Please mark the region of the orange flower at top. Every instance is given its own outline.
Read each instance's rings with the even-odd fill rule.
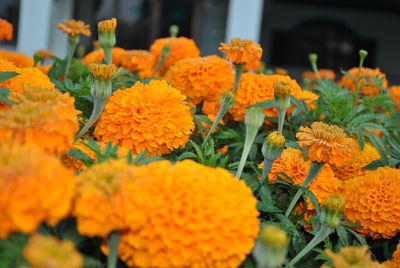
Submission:
[[[185,58],[198,57],[200,53],[200,51],[197,47],[194,41],[185,37],[170,37],[166,38],[162,38],[158,39],[151,45],[150,50],[155,60],[155,66],[159,63],[164,46],[169,46],[169,53],[159,71],[160,75],[164,75],[167,70],[174,64],[178,61]]]
[[[114,64],[109,65],[103,64],[90,63],[88,67],[92,75],[95,79],[106,80],[112,79],[115,75],[119,74],[122,70],[123,69],[117,69]]]
[[[372,78],[378,76],[379,79],[383,79],[382,88],[388,88],[388,82],[384,73],[380,72],[379,68],[375,69],[367,68],[363,67],[361,70],[360,79],[359,93],[363,95],[370,96],[370,95],[375,96],[379,93],[379,89],[375,87],[372,83]],[[345,75],[343,75],[342,79],[338,83],[340,86],[346,86],[353,93],[356,89],[356,85],[353,80],[358,78],[359,74],[359,68],[355,67],[347,71],[352,75],[353,79]]]
[[[400,266],[400,243],[398,243],[398,244],[395,251],[392,256],[392,259],[384,262],[387,268],[399,268]]]
[[[52,56],[53,56],[53,54],[51,50],[39,50],[35,51],[35,54],[40,56],[44,59],[48,58]]]
[[[311,161],[328,163],[337,166],[343,166],[351,157],[353,140],[346,135],[342,129],[335,125],[328,125],[322,122],[314,122],[311,126],[311,128],[307,127],[300,127],[300,132],[295,135],[298,140],[298,144],[301,146],[307,147],[307,153]]]
[[[399,110],[400,110],[400,86],[391,86],[390,88],[389,86],[389,90],[388,88],[390,94],[392,98],[396,103],[396,109]]]
[[[197,104],[203,101],[218,101],[222,93],[232,89],[234,76],[231,66],[224,60],[214,55],[212,56],[191,58],[187,58],[179,61],[169,69],[164,78],[185,95],[190,98],[193,104]]]
[[[0,50],[0,57],[1,59],[6,60],[13,63],[16,67],[33,67],[34,61],[32,57],[29,57],[22,53],[12,52],[4,50]]]
[[[262,54],[262,49],[259,44],[255,43],[251,40],[236,38],[231,39],[229,44],[220,43],[219,51],[225,53],[225,58],[235,64],[255,63],[260,61]]]
[[[116,28],[117,24],[117,22],[116,18],[112,18],[112,19],[100,21],[98,24],[98,31],[101,32],[114,32]]]
[[[325,254],[331,259],[333,265],[332,268],[385,268],[386,266],[376,261],[372,260],[371,256],[368,251],[368,246],[358,247],[353,246],[349,246],[340,248],[339,252],[334,253],[328,249],[325,250]],[[320,267],[323,268],[328,268],[327,264]]]
[[[126,50],[125,53],[121,55],[121,66],[128,70],[129,71],[134,72],[138,72],[141,79],[144,79],[149,77],[153,74],[154,58],[152,54],[148,51],[144,50]]]
[[[318,72],[321,79],[335,80],[336,76],[335,72],[331,71],[333,70],[325,69],[319,69]],[[304,73],[303,71],[302,78],[305,79],[318,80],[314,72],[312,71],[305,71]]]
[[[7,21],[3,19],[0,19],[0,40],[11,40],[13,36],[13,25]]]
[[[91,63],[100,63],[104,58],[104,53],[103,49],[97,49],[87,54],[82,60],[82,61],[85,65],[89,65]],[[114,47],[112,49],[112,63],[118,66],[121,64],[121,57],[125,52],[124,48]]]
[[[398,186],[400,179],[400,170],[390,167],[382,167],[375,170],[366,172],[365,175],[348,180],[344,183],[343,190],[341,194],[346,200],[344,214],[349,221],[359,224],[364,228],[355,229],[362,234],[376,238],[390,238],[396,235],[400,230],[400,190]]]
[[[83,21],[71,19],[72,20],[63,20],[64,24],[59,24],[58,27],[61,30],[65,33],[69,35],[74,36],[81,34],[85,35],[86,36],[91,36],[90,25],[86,25]]]

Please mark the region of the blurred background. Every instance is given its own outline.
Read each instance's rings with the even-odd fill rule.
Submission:
[[[175,24],[179,26],[181,35],[194,38],[203,55],[218,54],[217,49],[220,43],[235,37],[251,39],[262,44],[263,50],[263,60],[268,68],[283,67],[295,78],[300,79],[302,71],[309,69],[307,55],[312,52],[317,53],[319,57],[319,67],[332,69],[338,73],[341,69],[346,70],[358,64],[358,50],[362,48],[369,51],[365,66],[374,68],[379,67],[386,75],[391,84],[400,83],[400,27],[400,0],[209,0],[0,0],[0,16],[14,24],[14,40],[0,43],[0,49],[17,51],[32,55],[36,49],[50,49],[59,57],[65,56],[67,51],[67,38],[57,28],[57,24],[68,18],[80,19],[91,25],[92,36],[80,38],[89,53],[93,40],[97,39],[96,26],[99,20],[115,17],[118,19],[117,35],[117,46],[127,49],[147,49],[156,38],[168,36],[169,25]]]

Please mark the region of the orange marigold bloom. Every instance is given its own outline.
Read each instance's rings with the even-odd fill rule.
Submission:
[[[6,20],[2,19],[0,19],[0,40],[11,40],[13,36],[13,25]]]
[[[286,69],[282,68],[275,68],[275,74],[282,75],[288,75],[288,71]]]
[[[44,236],[40,234],[33,234],[30,238],[23,251],[24,256],[29,264],[29,267],[34,268],[52,267],[57,268],[79,268],[83,267],[83,259],[80,253],[76,250],[72,241],[66,240],[61,241],[51,236]]]
[[[193,104],[197,104],[203,101],[218,101],[222,93],[232,89],[234,76],[231,66],[224,60],[217,56],[213,55],[213,56],[190,58],[182,59],[169,69],[164,78],[185,95],[190,98]]]
[[[238,267],[252,249],[259,230],[258,213],[256,206],[256,199],[243,181],[239,181],[225,169],[207,167],[190,160],[183,161],[172,164],[168,161],[164,160],[144,166],[135,166],[135,184],[144,192],[150,193],[147,200],[142,200],[145,205],[146,221],[139,229],[123,233],[120,240],[119,256],[129,267]]]
[[[321,79],[335,80],[336,76],[335,72],[331,71],[333,70],[325,69],[319,69],[318,72]],[[318,80],[318,79],[313,71],[305,71],[304,73],[303,71],[302,77],[303,79]]]
[[[392,259],[384,262],[387,268],[399,268],[400,266],[400,243],[398,243],[398,244],[395,251],[392,256]]]
[[[371,96],[370,95],[376,96],[379,92],[379,89],[371,85],[372,78],[378,76],[379,79],[383,79],[382,88],[388,88],[388,82],[384,73],[380,72],[379,68],[375,69],[367,68],[363,67],[361,70],[361,74],[359,93],[363,95]],[[342,79],[338,83],[339,85],[347,87],[353,93],[356,89],[356,85],[354,81],[350,77],[343,75]],[[350,73],[354,79],[357,79],[359,75],[359,68],[354,67],[346,72]]]
[[[100,21],[98,24],[98,28],[99,32],[114,32],[117,26],[117,22],[116,18],[112,18],[112,19]]]
[[[87,168],[86,166],[82,161],[78,160],[74,160],[73,156],[64,155],[61,159],[63,164],[69,169],[71,169],[77,172],[88,169]],[[95,161],[96,159],[96,153],[94,152],[82,143],[83,139],[80,140],[75,142],[72,149],[76,149],[82,152],[90,158]]]
[[[20,143],[39,148],[44,151],[61,155],[70,150],[75,134],[78,129],[78,121],[77,116],[78,112],[74,107],[74,99],[67,94],[63,94],[54,89],[25,88],[24,96],[18,94],[12,95],[10,99],[18,104],[6,109],[0,110],[0,140],[10,139],[14,142]]]
[[[231,39],[229,44],[220,43],[219,51],[225,53],[225,58],[233,63],[238,64],[243,64],[248,63],[253,64],[260,61],[262,54],[262,49],[259,44],[255,43],[251,40],[236,38]]]
[[[61,30],[65,33],[69,35],[74,36],[81,34],[85,35],[86,36],[91,36],[90,25],[87,25],[83,22],[84,21],[71,19],[72,20],[63,20],[64,24],[59,24],[58,27]]]
[[[325,250],[325,254],[332,260],[333,268],[385,268],[386,266],[376,261],[372,260],[371,256],[368,251],[368,246],[358,247],[353,246],[344,247],[340,248],[339,252],[334,253],[328,249]],[[323,268],[328,268],[327,264],[320,267]]]
[[[365,143],[363,151],[359,149],[359,145],[357,140],[353,138],[352,150],[352,154],[350,159],[348,159],[342,167],[333,167],[336,177],[342,180],[346,180],[363,175],[367,171],[363,168],[372,162],[381,158],[380,153],[369,143]]]
[[[41,72],[42,70],[43,74],[48,75],[49,72],[52,66],[51,64],[45,65],[41,65],[39,64],[35,67],[38,68]]]
[[[329,125],[322,122],[313,122],[310,129],[310,127],[300,127],[300,131],[295,135],[298,140],[298,144],[301,146],[307,147],[307,153],[311,161],[329,163],[338,166],[343,166],[347,160],[351,159],[351,155],[353,140],[346,135],[342,129],[335,125]]]
[[[103,49],[97,49],[87,54],[82,60],[82,61],[85,65],[89,65],[91,63],[100,63],[104,58],[104,53]],[[116,66],[120,66],[121,62],[121,57],[125,52],[124,48],[114,47],[112,49],[112,64],[115,64]]]
[[[44,59],[46,59],[52,56],[53,56],[53,54],[51,50],[38,50],[33,53],[40,56]]]
[[[6,60],[13,63],[16,67],[21,67],[19,68],[28,67],[33,67],[34,61],[32,57],[29,57],[22,53],[12,52],[4,50],[0,50],[0,59]]]
[[[63,167],[59,160],[53,156],[42,152],[34,148],[23,146],[7,141],[0,143],[0,239],[5,239],[11,232],[21,232],[27,234],[35,231],[42,222],[52,225],[56,224],[70,212],[71,200],[75,190],[75,186],[72,172]]]
[[[346,202],[344,214],[348,220],[361,225],[363,228],[357,229],[361,234],[375,238],[390,238],[396,235],[400,230],[400,191],[398,186],[400,179],[400,170],[389,167],[382,167],[375,170],[366,172],[365,175],[348,180],[344,184],[342,194],[345,198]]]
[[[125,53],[121,55],[121,66],[129,71],[134,72],[138,72],[141,79],[147,78],[151,76],[152,74],[152,69],[154,65],[154,58],[152,54],[148,51],[144,50],[126,50]],[[151,71],[149,74],[149,70]]]
[[[166,154],[185,145],[194,127],[192,115],[189,108],[184,101],[185,97],[176,89],[169,85],[166,81],[152,80],[148,85],[139,82],[130,88],[116,91],[108,100],[103,112],[95,127],[94,135],[98,140],[106,142],[110,141],[114,144],[130,149],[136,154],[146,150],[153,155],[159,155]]]
[[[390,94],[392,98],[395,102],[396,104],[395,108],[398,110],[400,110],[400,86],[391,86],[390,88],[389,86],[389,90],[388,88]]]
[[[162,38],[158,39],[151,45],[150,50],[155,60],[155,66],[159,63],[161,57],[161,53],[164,47],[165,46],[169,46],[170,50],[168,55],[160,69],[159,72],[163,76],[169,68],[178,61],[185,58],[197,57],[200,55],[200,51],[197,47],[194,41],[185,37],[169,37],[167,38]]]

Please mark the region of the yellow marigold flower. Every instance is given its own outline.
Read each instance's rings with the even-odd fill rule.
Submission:
[[[219,51],[225,53],[225,58],[233,63],[237,64],[241,64],[259,62],[262,55],[262,49],[259,44],[255,43],[251,40],[236,38],[231,39],[229,44],[220,43]]]
[[[11,106],[9,109],[4,109],[0,110],[0,140],[10,139],[14,142],[20,143],[39,148],[44,151],[60,155],[70,150],[76,132],[78,128],[77,112],[74,107],[74,99],[67,94],[63,94],[54,89],[48,89],[26,88],[23,95],[12,95],[10,99],[19,104]]]
[[[29,57],[22,53],[12,52],[4,50],[0,50],[0,58],[7,61],[11,62],[17,67],[23,68],[24,67],[33,67],[34,61],[32,57]]]
[[[63,20],[64,24],[59,24],[58,27],[61,30],[65,33],[69,35],[74,36],[81,34],[85,35],[86,36],[91,36],[90,25],[86,25],[83,21],[71,19],[72,20]]]
[[[396,104],[396,109],[399,110],[400,110],[400,86],[391,86],[390,88],[389,86],[389,90],[388,88],[390,94],[392,98],[395,102]]]
[[[6,141],[0,143],[0,208],[1,212],[0,217],[0,239],[6,238],[10,233],[15,232],[30,233],[36,230],[41,223],[45,222],[53,226],[56,224],[70,212],[71,200],[74,193],[75,185],[72,172],[63,167],[59,160],[53,156],[42,152],[34,148],[23,146]]]
[[[113,77],[122,71],[122,69],[117,69],[115,65],[113,64],[111,65],[101,64],[92,63],[88,65],[89,70],[95,79],[106,80],[112,79]]]
[[[387,89],[388,85],[388,82],[384,73],[380,72],[379,68],[375,69],[368,68],[362,67],[360,76],[361,78],[359,82],[361,85],[359,89],[359,93],[368,96],[372,95],[375,96],[379,93],[379,89],[371,85],[371,81],[373,77],[378,76],[379,80],[383,78],[383,82],[382,86]],[[356,88],[354,81],[350,77],[343,75],[342,79],[338,83],[339,85],[347,87],[351,92],[354,92]],[[350,73],[354,79],[357,79],[359,75],[359,68],[354,67],[346,72]]]
[[[342,247],[337,253],[334,253],[328,249],[325,250],[325,254],[332,260],[333,268],[385,268],[386,266],[376,261],[372,260],[371,256],[368,251],[368,246],[359,247],[351,246],[346,247]],[[323,268],[328,268],[327,264],[320,267]]]
[[[342,167],[333,166],[333,169],[337,178],[341,180],[346,180],[360,176],[364,175],[366,170],[363,168],[372,162],[381,158],[379,152],[369,143],[365,143],[363,151],[359,149],[359,145],[357,140],[353,139],[351,158],[346,161]]]
[[[65,240],[61,241],[51,236],[44,236],[40,234],[35,234],[30,237],[28,242],[23,251],[24,256],[29,264],[29,267],[34,268],[42,268],[46,267],[61,268],[79,268],[83,267],[83,259],[80,253],[76,250],[72,241]]]
[[[400,178],[400,170],[389,167],[382,167],[375,170],[366,172],[365,175],[348,180],[344,184],[342,194],[345,198],[346,202],[344,214],[348,220],[361,225],[363,228],[357,229],[361,234],[375,238],[390,238],[396,235],[400,230],[400,193],[398,185]]]
[[[392,259],[384,262],[387,268],[399,268],[400,266],[400,243],[398,243],[398,244],[395,251],[392,256]]]
[[[315,122],[309,127],[300,127],[300,131],[295,135],[298,140],[298,144],[301,146],[307,147],[307,153],[311,161],[330,163],[331,165],[342,166],[351,158],[351,155],[353,140],[346,135],[342,129],[335,125],[329,125],[322,122]]]
[[[6,20],[2,19],[0,19],[0,40],[11,40],[13,36],[13,25]]]
[[[261,57],[257,62],[256,60],[245,64],[243,69],[245,72],[250,71],[256,72],[260,70],[260,67],[262,67]]]
[[[203,101],[218,101],[222,93],[232,89],[234,76],[231,66],[224,60],[214,55],[213,56],[190,58],[182,59],[169,69],[164,78],[185,95],[190,98],[193,104],[197,104]]]
[[[321,79],[335,80],[336,76],[335,72],[331,71],[333,70],[325,69],[320,69],[319,68],[318,73]],[[313,71],[305,71],[304,73],[303,71],[302,77],[303,79],[318,80],[318,79]]]
[[[136,166],[134,171],[136,185],[144,192],[149,193],[148,200],[141,200],[146,205],[144,213],[148,216],[145,223],[138,230],[132,230],[121,235],[119,251],[119,256],[129,267],[238,267],[253,247],[254,241],[258,234],[259,226],[257,217],[256,200],[251,191],[243,181],[239,181],[225,169],[207,167],[190,160],[186,160],[172,164],[168,161],[154,162],[146,166]]]
[[[169,68],[178,61],[185,58],[197,57],[200,55],[200,51],[197,47],[194,41],[185,37],[169,37],[167,38],[162,38],[158,39],[151,45],[150,50],[153,55],[155,59],[155,66],[159,63],[161,57],[161,53],[164,47],[165,46],[169,46],[170,50],[168,55],[160,69],[159,72],[163,76]]]
[[[152,74],[152,69],[154,65],[154,58],[152,54],[148,51],[144,50],[128,50],[123,54],[121,56],[121,66],[129,71],[134,72],[138,72],[141,79],[149,78]],[[150,74],[149,72],[150,69]]]
[[[94,135],[98,140],[106,142],[110,141],[114,144],[130,149],[136,154],[146,150],[153,155],[159,155],[166,154],[185,145],[194,127],[192,116],[189,108],[184,101],[185,97],[176,89],[169,85],[166,81],[152,80],[148,85],[139,82],[130,88],[116,91],[108,100],[103,112],[95,127]]]
[[[41,72],[42,70],[43,74],[48,75],[49,72],[52,66],[51,64],[47,65],[41,65],[39,64],[35,67],[38,68]]]
[[[33,53],[40,56],[44,59],[46,59],[52,56],[53,56],[53,54],[51,50],[38,50]]]
[[[112,18],[112,19],[100,21],[98,24],[98,31],[101,32],[111,32],[115,31],[117,25],[117,21],[116,18]]]
[[[82,61],[85,65],[89,65],[91,63],[100,63],[104,58],[104,53],[103,49],[99,49],[91,52],[86,55],[82,60]],[[121,57],[125,52],[124,48],[114,47],[112,49],[112,64],[114,64],[117,66],[119,66],[121,62]]]

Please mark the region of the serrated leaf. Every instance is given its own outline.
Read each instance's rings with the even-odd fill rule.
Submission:
[[[343,226],[339,225],[336,228],[336,232],[339,238],[339,242],[341,245],[342,246],[350,246],[350,239],[349,235],[347,231]]]
[[[191,152],[185,152],[181,154],[178,158],[179,161],[182,160],[189,158],[193,158],[194,159],[198,156],[195,153]]]
[[[370,132],[371,131],[366,131],[368,137],[373,146],[375,147],[385,161],[387,161],[387,150],[381,139],[374,133]]]
[[[318,216],[321,212],[320,206],[318,200],[315,196],[311,191],[304,187],[300,187],[303,189],[303,192],[308,198],[316,210]]]
[[[9,96],[11,92],[10,90],[6,88],[0,87],[0,101],[1,101],[9,105],[13,105],[14,103],[8,99]]]
[[[2,82],[12,78],[20,74],[16,72],[0,72],[0,82]]]
[[[360,244],[364,246],[365,245],[367,245],[367,243],[364,237],[363,237],[359,234],[353,230],[349,228],[346,228],[346,230],[354,236],[360,243]]]
[[[364,149],[365,141],[364,130],[360,128],[357,128],[356,136],[357,136],[358,141],[360,150],[363,150]]]

